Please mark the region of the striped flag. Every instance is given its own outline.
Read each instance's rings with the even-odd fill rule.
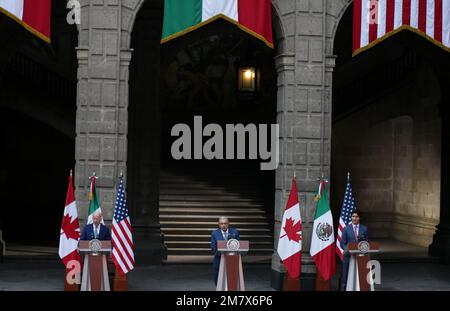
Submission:
[[[14,20],[24,27],[26,29],[45,41],[50,43],[50,32],[51,10],[51,0],[0,0],[0,11]]]
[[[127,206],[123,183],[123,178],[121,175],[119,182],[112,225],[112,243],[113,247],[112,254],[112,258],[115,264],[117,270],[124,274],[128,273],[130,270],[134,269],[134,260],[133,243],[130,220]]]
[[[343,256],[344,250],[342,249],[340,244],[341,242],[343,232],[346,226],[351,223],[351,215],[354,210],[356,210],[356,206],[351,187],[350,182],[350,175],[348,172],[347,179],[346,190],[339,220],[339,226],[337,235],[337,239],[338,243],[337,244],[336,251],[342,262],[343,260]]]
[[[446,50],[450,52],[450,0],[354,0],[353,56],[368,49],[393,34],[406,29],[417,33]]]
[[[169,0],[165,0],[164,11],[163,31],[161,44],[187,33],[214,21],[220,17],[236,25],[237,27],[261,40],[268,46],[273,48],[271,5],[270,0]]]

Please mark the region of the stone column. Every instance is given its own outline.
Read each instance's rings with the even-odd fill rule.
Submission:
[[[127,83],[126,68],[130,52],[120,50],[121,26],[121,7],[117,1],[110,1],[105,4],[101,1],[83,1],[77,55],[79,64],[78,73],[76,131],[76,155],[75,180],[80,222],[84,225],[88,212],[88,203],[87,195],[89,183],[88,177],[95,171],[98,177],[97,188],[105,221],[108,225],[112,220],[118,176],[122,170],[126,177],[126,158],[127,102],[123,100],[126,90],[123,86]]]
[[[429,248],[429,254],[433,256],[439,256],[444,264],[450,264],[450,193],[448,190],[450,186],[450,147],[448,143],[450,140],[450,117],[446,112],[445,106],[450,103],[450,91],[444,91],[443,96],[442,103],[440,107],[440,111],[442,123],[442,133],[441,140],[442,138],[441,151],[441,181],[440,214],[440,222],[438,226],[436,226],[437,230],[433,237],[433,241]],[[443,87],[446,84],[442,83]]]
[[[280,290],[285,270],[276,252],[282,218],[291,186],[291,182],[295,169],[296,173],[302,219],[302,290],[313,290],[315,285],[315,264],[309,253],[313,222],[316,205],[313,199],[318,186],[321,175],[329,177],[330,142],[331,132],[330,101],[333,58],[325,59],[326,43],[329,39],[326,34],[323,1],[295,1],[291,2],[279,1],[282,23],[286,25],[284,43],[286,48],[284,53],[276,58],[276,65],[278,72],[278,91],[277,120],[280,126],[280,165],[276,173],[275,216],[275,250],[272,260],[272,273],[271,286]]]

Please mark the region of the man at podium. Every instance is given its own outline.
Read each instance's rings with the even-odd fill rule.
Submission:
[[[102,219],[102,213],[98,211],[93,214],[92,220],[93,218],[93,223],[91,224],[86,225],[80,237],[80,240],[91,240],[95,239],[102,240],[111,240],[111,235],[108,227],[104,225],[101,223]]]
[[[219,271],[221,255],[217,253],[217,241],[220,240],[240,239],[239,232],[238,230],[233,228],[229,227],[229,221],[227,217],[219,217],[218,224],[219,228],[213,231],[211,235],[211,249],[214,255],[213,266],[213,275],[215,284],[217,284],[218,275]]]
[[[360,224],[360,218],[361,214],[358,210],[352,211],[351,224],[345,227],[342,235],[341,244],[342,249],[345,251],[347,248],[348,243],[357,243],[361,241],[369,241],[368,236],[368,228],[365,226]],[[346,289],[348,270],[349,269],[350,255],[348,252],[344,252],[343,269],[341,285],[341,289],[344,290]]]

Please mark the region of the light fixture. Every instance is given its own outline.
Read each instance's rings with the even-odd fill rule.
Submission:
[[[241,67],[243,68],[239,68],[239,91],[249,91],[251,92],[256,90],[256,71],[254,67]]]

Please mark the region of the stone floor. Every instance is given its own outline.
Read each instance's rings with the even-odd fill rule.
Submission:
[[[427,257],[426,249],[392,241],[381,241],[382,252],[377,256],[381,263],[381,284],[376,286],[377,290],[398,291],[427,290],[439,291],[441,290],[450,291],[450,266],[440,265],[436,259]],[[64,269],[57,256],[56,248],[28,247],[17,245],[9,245],[7,252],[7,256],[3,263],[0,263],[0,290],[7,291],[29,291],[40,290],[59,291],[63,289],[63,279]],[[212,280],[211,257],[206,256],[202,257],[171,257],[162,265],[157,266],[139,267],[129,274],[129,290],[158,291],[188,291],[192,290],[203,291],[211,291],[215,289]],[[271,265],[267,258],[254,258],[246,257],[244,267],[244,272],[247,291],[271,291],[270,282]]]

